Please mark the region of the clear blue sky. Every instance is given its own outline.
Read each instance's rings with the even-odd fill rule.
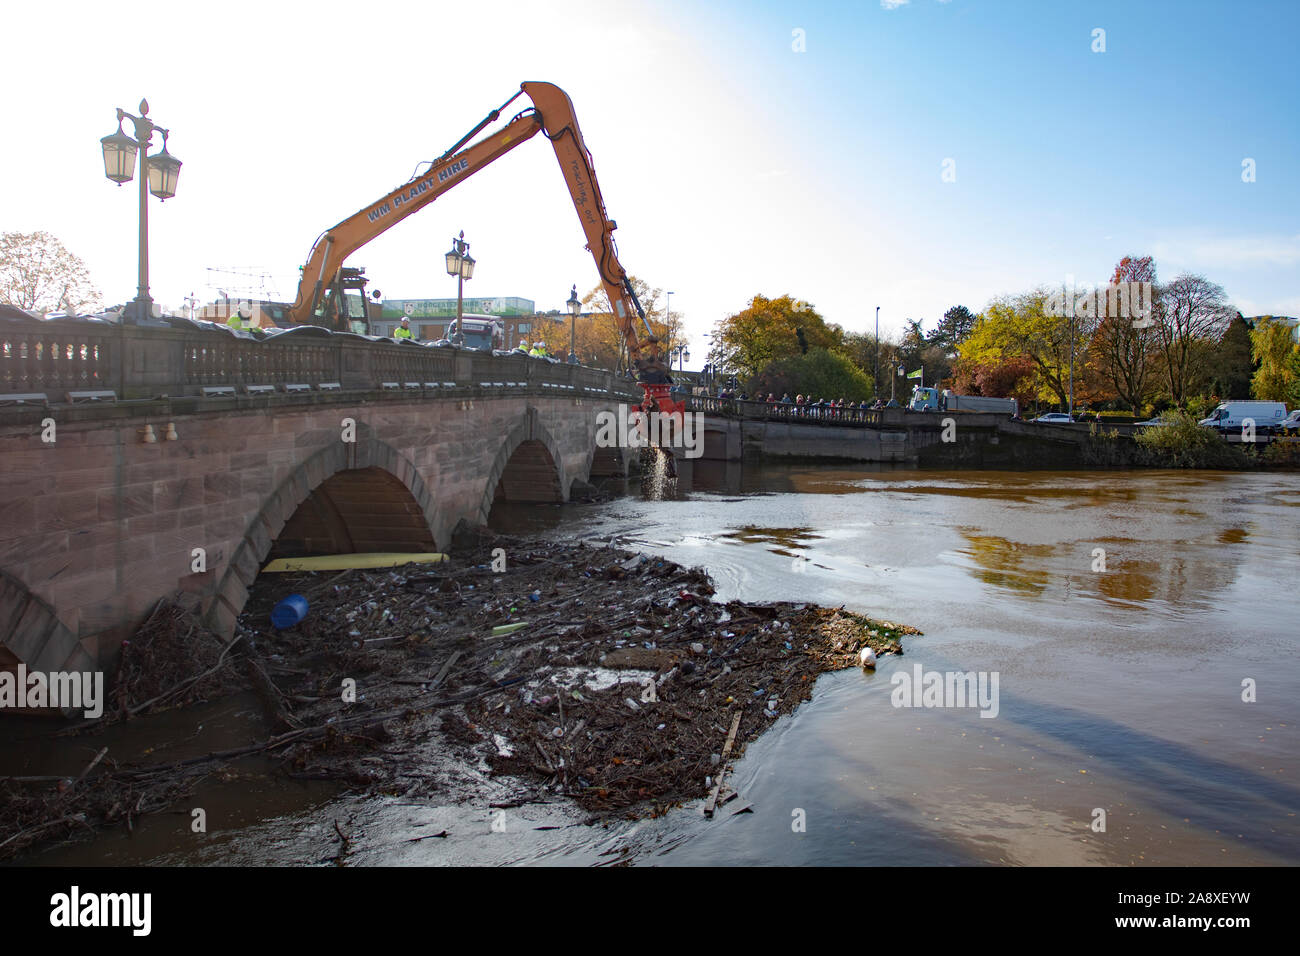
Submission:
[[[555,81],[573,97],[629,271],[672,292],[694,338],[756,293],[795,295],[850,329],[870,329],[879,304],[883,330],[897,331],[907,315],[932,323],[953,303],[980,310],[992,296],[1065,280],[1104,281],[1122,254],[1155,254],[1162,279],[1193,270],[1221,284],[1244,313],[1300,314],[1300,106],[1295,52],[1300,2],[933,0],[839,2],[485,2],[433,8],[379,0],[313,6],[234,1],[154,10],[142,18],[101,3],[25,4],[8,12],[7,76],[24,78],[14,105],[35,121],[11,117],[0,161],[0,230],[50,229],[86,260],[108,301],[135,294],[134,194],[104,181],[96,140],[113,129],[113,106],[131,109],[146,94],[184,166],[177,198],[152,206],[154,297],[176,305],[187,292],[212,293],[210,266],[269,273],[286,296],[316,234],[408,178],[418,161],[438,154],[529,78]],[[389,297],[453,295],[439,259],[462,227],[479,262],[471,294],[532,297],[542,309],[561,307],[572,282],[585,292],[597,279],[549,148],[539,140],[520,149],[352,257]],[[1241,181],[1245,158],[1256,163],[1256,182]],[[135,58],[137,29],[154,57]],[[1105,52],[1092,52],[1096,28],[1105,29]],[[941,180],[948,159],[956,181]]]

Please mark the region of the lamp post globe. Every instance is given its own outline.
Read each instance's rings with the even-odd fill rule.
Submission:
[[[133,179],[138,143],[134,139],[123,132],[120,118],[116,132],[101,138],[106,178],[120,185]]]
[[[164,131],[164,141],[161,151],[148,158],[149,191],[162,201],[175,196],[178,177],[182,163],[167,151],[166,140],[167,136]]]

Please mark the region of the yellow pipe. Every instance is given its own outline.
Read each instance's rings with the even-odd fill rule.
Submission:
[[[441,553],[355,553],[278,559],[270,562],[263,568],[263,572],[285,572],[331,570],[367,569],[395,567],[410,563],[433,563],[448,560],[448,555]]]

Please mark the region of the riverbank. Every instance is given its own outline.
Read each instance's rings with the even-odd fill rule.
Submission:
[[[690,799],[726,803],[725,766],[779,718],[806,700],[819,673],[856,666],[864,646],[881,655],[902,654],[901,638],[915,629],[807,603],[712,602],[713,584],[703,572],[595,542],[497,536],[480,529],[464,529],[448,562],[377,571],[261,576],[252,590],[233,645],[226,649],[166,608],[149,625],[167,632],[148,644],[168,674],[130,669],[138,658],[128,651],[115,717],[60,740],[79,749],[101,749],[96,739],[130,710],[143,723],[155,701],[190,704],[251,684],[263,701],[269,735],[247,746],[144,764],[105,753],[77,779],[54,777],[0,780],[0,856],[171,807],[199,781],[251,756],[272,757],[291,779],[333,781],[359,796],[392,795],[416,802],[489,802],[496,808],[571,799],[594,822],[616,816],[655,816]],[[287,593],[304,593],[311,607],[301,624],[280,632],[270,626],[270,608]],[[346,857],[347,839],[340,834],[339,863]],[[429,762],[430,749],[450,759]]]

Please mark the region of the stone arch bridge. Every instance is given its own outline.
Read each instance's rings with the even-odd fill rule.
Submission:
[[[495,501],[564,501],[594,475],[627,474],[621,450],[595,447],[597,413],[640,400],[635,384],[598,370],[300,329],[260,337],[180,322],[169,328],[108,327],[88,323],[32,322],[0,326],[0,668],[83,671],[99,667],[163,597],[178,593],[219,632],[229,635],[260,567],[274,554],[445,549],[459,520],[485,521]],[[202,549],[203,570],[196,570],[196,549]]]

